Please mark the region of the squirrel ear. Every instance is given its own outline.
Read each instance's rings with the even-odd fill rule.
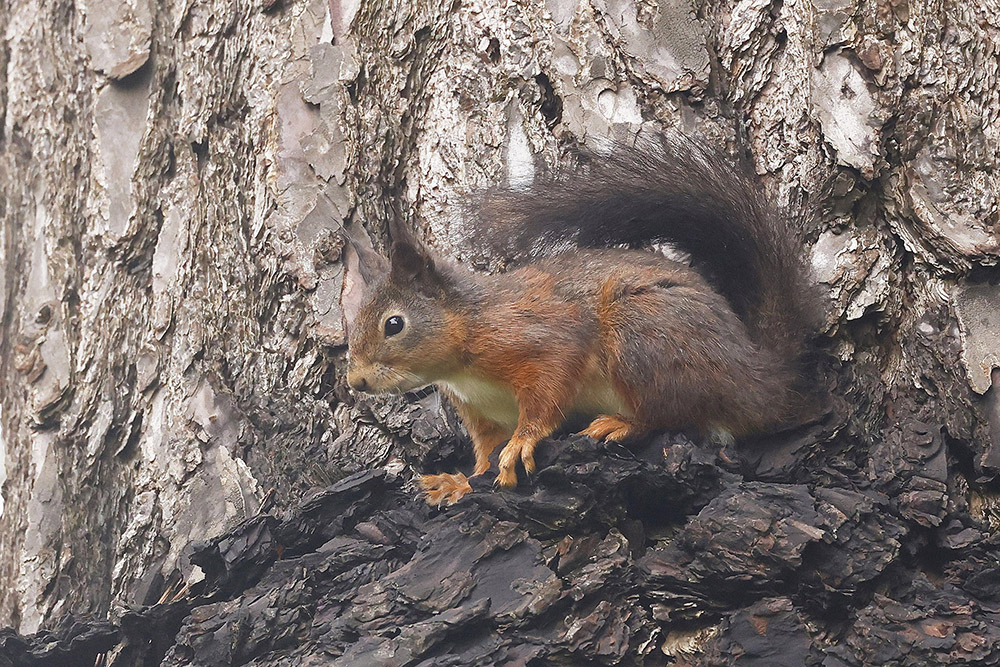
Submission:
[[[357,257],[357,268],[365,284],[369,286],[377,282],[388,274],[390,269],[389,265],[386,259],[382,256],[353,238],[349,237],[349,246]]]
[[[345,270],[341,299],[341,304],[344,317],[345,332],[351,327],[367,294],[369,294],[373,286],[388,275],[390,269],[386,259],[371,249],[369,240],[362,230],[359,234],[342,228],[341,233],[345,243],[343,258]]]
[[[392,245],[390,250],[391,266],[391,276],[399,281],[408,283],[412,282],[427,285],[437,285],[440,281],[433,259],[426,249],[408,240],[397,240]]]

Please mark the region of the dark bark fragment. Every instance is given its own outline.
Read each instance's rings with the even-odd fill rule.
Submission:
[[[798,667],[819,664],[820,652],[814,645],[803,619],[796,610],[791,600],[784,598],[771,598],[762,600],[747,608],[734,613],[721,624],[719,635],[706,644],[705,665],[729,665],[771,667]]]
[[[0,646],[0,659],[17,665],[86,663],[111,646],[111,665],[301,665],[686,664],[737,665],[992,664],[1000,658],[1000,595],[994,546],[948,524],[934,537],[909,507],[876,490],[753,480],[729,454],[664,434],[629,449],[574,436],[546,442],[537,450],[538,473],[513,491],[494,491],[490,478],[473,479],[474,494],[446,509],[429,508],[403,477],[386,470],[361,471],[315,493],[283,517],[261,514],[197,548],[193,557],[206,578],[178,599],[126,613],[120,624],[76,623],[71,631],[22,637],[8,633]],[[805,478],[816,477],[815,456],[807,446],[792,465]],[[441,418],[432,410],[411,422],[409,432],[442,432],[419,422]],[[918,568],[932,560],[945,576],[933,584]],[[923,452],[927,437],[912,437],[913,446]],[[427,450],[415,445],[412,456],[424,458]],[[928,433],[914,421],[913,433]]]

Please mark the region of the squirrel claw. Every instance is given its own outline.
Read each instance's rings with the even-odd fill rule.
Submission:
[[[456,504],[465,494],[473,492],[467,477],[461,473],[453,474],[443,473],[436,475],[423,475],[420,479],[420,485],[424,489],[428,503],[439,507],[444,504]]]

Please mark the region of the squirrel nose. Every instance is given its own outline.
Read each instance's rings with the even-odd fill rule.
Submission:
[[[365,391],[368,387],[367,379],[364,376],[355,374],[348,374],[348,383],[355,391]]]

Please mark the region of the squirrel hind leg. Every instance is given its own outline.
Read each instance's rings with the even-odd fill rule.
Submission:
[[[641,434],[637,426],[620,415],[598,415],[587,428],[580,432],[581,435],[586,435],[598,441],[606,441],[620,442]]]
[[[755,342],[727,302],[702,281],[681,276],[685,281],[673,286],[663,281],[604,299],[599,310],[607,372],[618,393],[627,399],[637,420],[651,429],[699,428],[703,436],[722,446],[730,443],[733,437],[751,433],[774,420],[772,415],[784,411],[787,371],[780,359]]]

